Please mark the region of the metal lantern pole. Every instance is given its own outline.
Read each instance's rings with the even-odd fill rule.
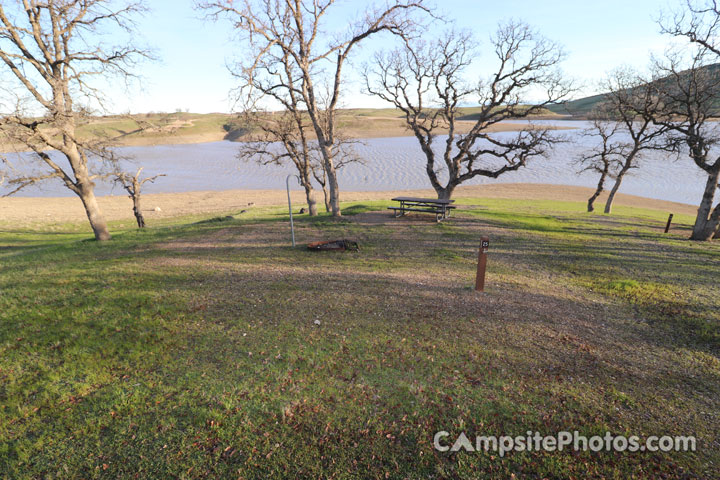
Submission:
[[[294,228],[293,216],[292,209],[290,193],[289,182],[290,178],[296,175],[288,175],[286,178],[286,184],[288,203],[291,230],[292,240],[292,246],[294,247],[296,246]]]

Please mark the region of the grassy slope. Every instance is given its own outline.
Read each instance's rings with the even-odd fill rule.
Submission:
[[[597,105],[605,99],[605,95],[595,95],[579,99],[566,102],[561,104],[549,106],[548,109],[554,113],[564,115],[585,116]]]
[[[565,102],[561,104],[549,106],[548,109],[555,114],[579,116],[580,117],[588,115],[592,109],[605,100],[606,94],[599,94]],[[720,64],[713,64],[702,67],[711,73],[709,75],[720,75]],[[715,109],[720,112],[720,101],[715,100]],[[663,82],[663,79],[655,81]]]
[[[114,116],[110,117],[99,118],[81,128],[80,133],[83,138],[116,138],[123,142],[131,143],[140,139],[155,140],[163,143],[177,138],[210,135],[216,136],[220,139],[229,132],[226,128],[232,128],[233,122],[233,116],[219,113],[207,114],[181,113],[134,115],[143,121],[150,122],[159,128],[143,132],[137,132],[140,125],[131,118]]]
[[[346,220],[297,218],[299,241],[352,236],[361,243],[361,253],[319,254],[286,246],[288,231],[281,208],[256,211],[241,220],[156,226],[145,232],[123,231],[107,246],[85,241],[80,228],[68,226],[68,233],[1,232],[0,246],[0,478],[269,478],[273,476],[351,478],[508,478],[511,471],[521,478],[676,477],[685,472],[707,478],[718,475],[719,338],[720,246],[685,242],[689,218],[679,217],[679,234],[661,235],[662,213],[624,208],[612,217],[584,214],[579,203],[464,200],[457,216],[441,226],[420,217],[396,220],[366,211],[384,208],[383,203],[346,205]],[[585,434],[603,433],[699,435],[699,452],[671,454],[516,453],[501,459],[484,453],[441,454],[432,449],[432,436],[438,429],[473,434],[523,434],[530,429],[549,433],[576,429]],[[480,295],[471,290],[479,235],[491,235],[488,294]],[[114,225],[117,232],[130,227],[127,223]]]
[[[235,115],[218,113],[204,114],[178,112],[167,114],[140,114],[132,116],[143,122],[152,124],[156,127],[146,131],[139,131],[140,124],[132,119],[124,116],[114,116],[98,118],[79,129],[82,138],[112,138],[123,144],[141,144],[178,143],[196,141],[242,140],[245,130]],[[338,116],[338,127],[352,136],[364,135],[375,136],[387,129],[396,130],[406,128],[400,111],[392,108],[384,109],[354,109],[340,110]],[[460,120],[474,120],[479,108],[462,108]],[[553,115],[549,110],[546,114]],[[373,117],[370,122],[367,117]]]

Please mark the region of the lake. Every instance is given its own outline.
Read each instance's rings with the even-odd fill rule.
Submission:
[[[121,155],[133,159],[124,161],[124,169],[134,172],[138,166],[144,166],[143,175],[168,174],[153,184],[146,184],[144,191],[148,193],[238,189],[285,189],[285,177],[294,172],[291,166],[261,166],[254,162],[242,162],[235,158],[240,144],[224,141],[203,144],[126,147],[116,149]],[[356,152],[363,160],[364,164],[349,164],[338,172],[341,189],[348,191],[376,191],[430,188],[425,172],[424,157],[414,137],[366,139],[356,146]],[[626,177],[620,191],[625,193],[692,204],[699,204],[706,177],[688,157],[674,158],[662,153],[651,153],[642,161],[641,168]],[[574,163],[582,151],[592,147],[592,141],[580,135],[580,130],[557,131],[569,141],[558,146],[547,159],[539,158],[529,161],[527,167],[506,174],[497,179],[477,177],[466,184],[473,185],[492,183],[541,183],[595,187],[598,176],[587,173],[578,173]],[[73,196],[58,180],[23,190],[17,196]],[[20,171],[33,171],[33,165],[25,156],[10,155],[13,165]],[[99,183],[96,192],[101,195],[120,195],[125,193],[117,186]],[[587,122],[563,121],[554,123],[581,128],[586,126]],[[438,148],[444,143],[444,136],[436,139]],[[496,135],[507,136],[514,133],[506,132]],[[61,162],[61,156],[54,156]]]

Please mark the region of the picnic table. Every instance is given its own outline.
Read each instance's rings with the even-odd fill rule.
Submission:
[[[387,208],[393,210],[395,217],[403,216],[408,212],[419,212],[434,213],[436,216],[436,221],[439,222],[449,217],[452,209],[457,208],[451,205],[455,201],[448,199],[418,198],[413,197],[396,197],[391,200],[400,203],[400,206],[392,206]]]

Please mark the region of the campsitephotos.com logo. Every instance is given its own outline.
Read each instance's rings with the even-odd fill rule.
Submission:
[[[501,457],[510,452],[537,451],[545,451],[550,452],[567,450],[601,452],[645,452],[696,451],[696,438],[692,436],[649,436],[643,440],[638,436],[615,435],[606,431],[604,435],[597,435],[588,437],[576,431],[571,432],[563,431],[553,435],[544,435],[538,432],[528,431],[526,435],[516,436],[505,435],[499,436],[476,436],[473,441],[463,432],[453,437],[448,431],[441,431],[436,433],[433,440],[434,448],[441,452],[495,452]]]

